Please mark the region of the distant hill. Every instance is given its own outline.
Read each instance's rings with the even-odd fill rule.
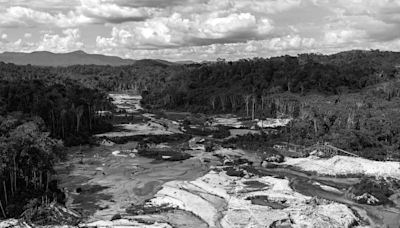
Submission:
[[[177,61],[174,63],[181,64],[189,64],[187,65],[192,64],[197,64],[197,62],[190,60],[180,60],[182,61]]]
[[[166,67],[175,65],[179,65],[178,63],[166,61],[167,60],[155,59],[143,59],[139,60],[136,60],[135,65],[138,66],[159,66]]]
[[[46,51],[39,51],[37,52],[28,53],[14,52],[5,52],[0,54],[0,62],[13,63],[19,65],[27,65],[29,64],[39,66],[60,66],[83,65],[106,65],[117,66],[134,64],[137,61],[129,59],[123,59],[119,57],[113,56],[109,56],[98,54],[89,54],[82,51],[76,51],[68,53],[54,53]]]

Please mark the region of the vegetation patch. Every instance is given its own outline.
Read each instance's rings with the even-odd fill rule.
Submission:
[[[233,145],[235,147],[247,150],[256,151],[261,153],[266,152],[269,154],[275,154],[278,152],[270,150],[274,144],[283,140],[284,140],[281,136],[274,134],[268,134],[262,133],[260,134],[249,134],[235,137],[224,141],[222,145],[224,147],[230,147]]]
[[[133,204],[127,208],[126,211],[128,214],[133,215],[140,215],[153,214],[157,214],[170,211],[175,210],[175,208],[170,206],[166,204],[158,206],[155,206],[150,204],[136,205]]]
[[[395,179],[389,178],[384,178],[386,179],[381,178],[377,179],[367,177],[363,177],[359,183],[353,186],[348,191],[353,195],[353,199],[360,203],[373,205],[390,204],[394,204],[388,198],[397,191],[400,187],[400,181]]]
[[[26,210],[21,215],[24,221],[25,221],[36,226],[44,226],[67,225],[71,225],[75,226],[79,224],[82,220],[80,214],[73,211],[69,210],[62,205],[58,204],[54,202],[50,202],[44,203],[37,199],[33,199],[25,206]]]

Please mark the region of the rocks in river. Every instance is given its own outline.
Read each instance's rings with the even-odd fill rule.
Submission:
[[[290,219],[282,219],[280,220],[275,221],[268,227],[273,228],[289,228],[293,227],[292,224],[293,224]]]
[[[150,149],[145,149],[139,150],[138,154],[145,157],[152,158],[159,160],[176,161],[180,161],[188,159],[192,156],[188,154],[187,153],[171,149],[172,148],[152,148]]]
[[[204,146],[205,139],[201,137],[195,137],[190,140],[189,139],[188,145],[189,143],[189,148],[192,150],[205,150],[205,144]]]
[[[111,221],[117,220],[122,218],[123,217],[119,214],[115,214],[110,220]]]
[[[223,165],[226,166],[230,166],[234,165],[234,163],[231,159],[225,158],[223,161]]]
[[[214,146],[213,142],[209,141],[207,141],[206,143],[205,141],[204,148],[205,146],[205,151],[208,152],[212,152],[214,148]]]
[[[263,161],[261,164],[262,167],[272,169],[277,168],[279,165],[276,164],[271,162]]]
[[[127,219],[116,219],[118,220],[108,221],[104,221],[104,220],[88,223],[83,224],[79,224],[79,227],[96,228],[120,227],[132,227],[151,228],[173,228],[169,224],[160,222],[161,223],[156,222],[152,223],[143,223],[138,221]]]
[[[282,163],[284,160],[284,156],[280,154],[275,154],[269,157],[264,158],[264,161],[269,162]]]
[[[112,141],[107,139],[103,139],[100,141],[100,145],[107,146],[113,146],[116,144]]]
[[[30,226],[26,223],[22,221],[15,219],[8,219],[6,220],[0,221],[0,227],[3,228],[22,227],[21,228],[28,228],[32,227]]]
[[[311,154],[308,155],[317,157],[322,158],[326,158],[330,157],[326,155],[323,151],[319,150],[315,150],[309,153]]]
[[[204,150],[207,152],[212,152],[214,149],[214,144],[213,142],[202,137],[195,137],[188,141],[188,143],[189,149],[194,150]]]
[[[398,186],[397,187],[398,182],[396,179],[386,178],[378,178],[378,179],[367,177],[363,177],[360,182],[352,186],[349,190],[351,197],[359,203],[373,205],[392,203],[389,197],[394,194]]]
[[[255,195],[257,196],[252,196],[245,199],[252,201],[250,202],[253,204],[263,206],[267,206],[272,208],[273,209],[284,209],[290,207],[284,203],[287,201],[285,199],[281,200],[273,200],[269,199],[267,195]]]
[[[371,205],[376,205],[380,203],[380,202],[377,198],[372,195],[368,193],[365,193],[359,196],[355,196],[354,199],[361,203],[363,203]]]
[[[239,169],[234,167],[227,167],[223,169],[225,170],[227,175],[229,176],[244,177],[246,175],[244,171],[244,170]]]
[[[234,159],[234,163],[235,165],[250,166],[254,163],[253,162],[248,160],[249,159],[243,158],[236,158],[238,159]]]
[[[243,158],[233,157],[222,157],[223,161],[223,165],[226,166],[250,166],[254,163],[253,162],[248,160],[249,159]]]
[[[279,166],[275,163],[282,163],[284,160],[284,156],[279,154],[275,154],[269,157],[263,158],[265,159],[261,162],[261,166],[265,168],[276,168]]]

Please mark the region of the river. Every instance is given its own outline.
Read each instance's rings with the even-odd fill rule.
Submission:
[[[192,150],[188,152],[193,157],[187,160],[175,162],[156,162],[152,159],[141,157],[131,151],[138,146],[136,141],[122,144],[102,145],[95,147],[71,148],[69,160],[58,165],[57,169],[61,186],[69,190],[71,207],[85,211],[88,221],[95,221],[103,219],[109,219],[116,214],[126,214],[126,209],[133,204],[142,204],[153,197],[168,181],[192,181],[206,174],[212,166],[219,164],[217,159],[201,150]],[[347,205],[365,221],[373,227],[385,227],[396,228],[400,227],[400,208],[388,206],[371,206],[356,203],[348,197],[345,190],[352,185],[359,182],[359,178],[339,178],[319,176],[287,167],[268,169],[256,166],[257,170],[264,175],[288,179],[293,190],[306,196],[317,197],[333,201]],[[128,121],[123,125],[118,125],[125,128],[122,135],[137,135],[141,134],[156,135],[167,135],[182,132],[181,125],[182,120],[177,120],[191,115],[190,113],[178,114],[172,120],[165,116],[149,115],[140,106],[140,97],[123,94],[112,94],[119,109],[126,109],[129,115],[134,115],[142,121],[133,123]],[[165,212],[147,217],[146,220],[163,221],[178,227],[192,226],[201,227],[208,227],[205,223],[191,213],[181,210],[175,213]],[[246,157],[254,160],[254,164],[260,164],[258,157],[254,154],[247,152]],[[211,201],[218,202],[221,198],[209,195]],[[75,192],[79,185],[84,190],[80,193]],[[220,211],[225,207],[223,201],[216,204],[221,206]],[[122,133],[119,131],[108,134],[115,136]],[[172,146],[164,144],[160,146]],[[107,136],[107,133],[100,136]]]
[[[291,187],[296,191],[302,194],[310,196],[316,196],[325,199],[345,204],[357,212],[362,218],[370,223],[372,227],[379,226],[384,226],[392,228],[396,228],[400,227],[400,208],[386,205],[373,206],[356,203],[350,197],[349,198],[344,190],[359,182],[360,178],[344,178],[320,176],[314,174],[306,173],[288,168],[268,169],[260,168],[261,172],[267,175],[283,176],[289,179]],[[324,188],[320,186],[325,186],[334,187],[331,191],[322,189]]]

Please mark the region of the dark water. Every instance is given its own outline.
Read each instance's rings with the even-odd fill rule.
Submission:
[[[346,189],[359,182],[359,178],[345,178],[323,177],[308,174],[295,170],[289,168],[267,169],[259,167],[259,171],[264,174],[267,175],[282,177],[289,179],[291,187],[296,191],[304,195],[321,198],[348,205],[353,211],[357,212],[362,219],[372,227],[379,227],[400,228],[400,208],[384,205],[375,206],[360,204],[348,197],[346,193]],[[321,185],[329,186],[337,189],[330,190],[323,189]]]

